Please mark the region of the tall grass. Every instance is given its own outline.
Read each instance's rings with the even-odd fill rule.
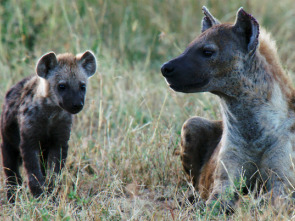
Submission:
[[[279,53],[283,64],[293,80],[295,69],[295,17],[293,0],[251,0],[247,1],[225,0],[198,1],[194,0],[127,0],[82,0],[78,1],[60,0],[45,1],[37,0],[2,0],[0,7],[0,80],[0,103],[2,104],[6,90],[19,80],[33,73],[36,61],[40,56],[48,51],[80,53],[90,48],[98,56],[98,72],[91,78],[84,110],[75,117],[70,143],[70,149],[66,168],[61,176],[61,187],[57,198],[54,202],[51,197],[40,200],[33,199],[25,183],[19,193],[17,202],[14,206],[6,203],[4,174],[1,168],[0,183],[0,219],[41,220],[148,220],[227,219],[227,215],[219,215],[211,211],[188,204],[182,207],[178,206],[177,200],[183,200],[192,189],[183,172],[177,152],[180,140],[181,125],[189,116],[198,115],[212,119],[220,119],[218,99],[208,93],[187,95],[171,92],[160,74],[160,64],[181,53],[188,43],[200,33],[201,6],[206,5],[215,16],[223,22],[234,21],[237,9],[242,6],[256,17],[263,26],[272,33],[277,42]],[[242,198],[242,203],[237,212],[229,219],[240,220],[256,219],[263,220],[280,218],[287,220],[295,216],[294,212],[288,215],[284,210],[278,212],[250,195]]]

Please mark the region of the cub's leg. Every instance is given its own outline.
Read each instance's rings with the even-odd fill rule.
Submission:
[[[223,129],[222,126],[222,121],[212,121],[199,117],[194,117],[187,120],[184,124],[182,128],[181,137],[181,158],[182,164],[187,175],[191,179],[194,186],[196,190],[202,190],[200,194],[201,194],[202,198],[207,198],[209,187],[203,187],[205,179],[202,178],[202,171],[207,171],[208,165],[214,151],[218,145],[220,141],[222,134]],[[210,172],[213,173],[213,171]],[[207,176],[207,174],[204,175]]]
[[[48,177],[49,181],[48,187],[48,191],[50,194],[53,190],[55,186],[56,185],[54,185],[58,175],[59,175],[64,166],[66,162],[67,155],[68,149],[68,143],[67,145],[66,143],[61,145],[51,146],[51,147],[48,154],[48,164],[50,173]]]
[[[41,150],[39,138],[40,137],[37,132],[28,131],[24,130],[21,129],[21,137],[20,148],[23,161],[24,165],[28,178],[28,182],[30,190],[32,193],[34,197],[39,197],[43,192],[43,188],[45,181],[40,162],[40,158]],[[34,134],[37,136],[32,136],[32,134]]]
[[[68,143],[70,136],[71,122],[62,122],[58,127],[54,128],[54,132],[52,131],[50,139],[51,142],[47,148],[48,157],[47,158],[48,165],[50,173],[49,180],[49,190],[47,190],[51,193],[52,192],[54,188],[54,184],[57,177],[58,176],[65,165],[68,151]]]
[[[22,186],[22,179],[19,171],[19,167],[21,163],[20,152],[15,147],[11,145],[4,139],[3,138],[3,142],[1,146],[2,148],[3,165],[5,176],[6,174],[6,184],[8,189],[7,192],[7,198],[10,203],[14,203],[15,201],[15,193],[18,185]]]
[[[13,120],[15,119],[9,114],[14,112],[8,112],[7,109],[14,109],[9,107],[4,106],[3,111],[1,117],[1,128],[2,142],[1,146],[3,163],[4,172],[6,177],[7,193],[7,198],[10,203],[15,203],[15,194],[18,185],[21,186],[22,184],[22,179],[20,173],[19,168],[21,164],[21,159],[19,147],[20,140],[19,135],[19,131],[17,123]]]

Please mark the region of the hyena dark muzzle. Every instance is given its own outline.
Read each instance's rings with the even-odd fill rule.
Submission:
[[[86,91],[86,86],[85,84],[81,84],[75,87],[76,88],[72,88],[67,84],[59,84],[57,90],[58,90],[59,98],[59,106],[68,112],[72,114],[76,114],[82,110],[83,109]]]
[[[212,52],[208,50],[204,49],[194,49],[193,47],[189,47],[185,52],[178,57],[167,62],[162,65],[161,71],[167,82],[172,89],[179,92],[188,93],[198,92],[205,86],[209,83],[209,77],[204,69],[203,64],[205,59],[212,56]]]

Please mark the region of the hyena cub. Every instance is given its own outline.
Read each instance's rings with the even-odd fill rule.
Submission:
[[[195,187],[209,204],[218,199],[228,212],[232,211],[240,193],[235,184],[243,177],[246,186],[241,190],[245,193],[257,185],[267,191],[271,197],[274,205],[281,206],[283,202],[289,202],[287,195],[295,190],[295,91],[280,64],[277,54],[275,44],[264,30],[259,31],[259,25],[255,18],[241,8],[237,13],[236,22],[232,24],[221,24],[203,6],[204,16],[202,23],[202,34],[192,42],[180,56],[164,64],[161,70],[169,85],[173,90],[186,93],[210,92],[220,97],[223,121],[213,121],[198,117],[191,118],[184,123],[181,136],[181,158],[183,166],[187,174],[192,180]],[[225,195],[230,190],[234,190],[233,198],[229,200]]]
[[[64,54],[56,55],[52,52],[43,55],[38,62],[36,68],[37,75],[28,77],[24,79],[15,85],[7,92],[1,116],[1,125],[3,166],[6,177],[6,183],[8,188],[7,197],[10,202],[14,202],[15,198],[14,194],[17,185],[21,185],[22,181],[19,170],[22,160],[27,174],[29,187],[33,195],[36,197],[40,196],[44,191],[46,176],[46,170],[48,169],[58,174],[63,167],[66,160],[72,122],[72,114],[76,114],[83,109],[86,91],[87,81],[96,71],[96,58],[92,52],[86,51],[84,54],[74,55],[68,53]],[[53,187],[54,179],[49,180],[49,192]]]

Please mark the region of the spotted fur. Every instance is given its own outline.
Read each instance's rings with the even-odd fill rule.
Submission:
[[[10,202],[15,202],[15,192],[17,185],[22,185],[22,179],[19,170],[20,166],[23,160],[28,179],[28,183],[32,194],[36,197],[40,196],[44,191],[46,184],[46,170],[54,171],[57,175],[63,167],[67,156],[68,146],[72,122],[72,114],[76,114],[83,108],[87,82],[88,78],[94,74],[96,70],[96,58],[91,52],[87,51],[83,54],[75,56],[71,54],[62,54],[57,56],[52,52],[46,54],[40,58],[36,67],[36,71],[37,75],[31,76],[24,79],[15,85],[7,92],[1,116],[1,128],[2,142],[1,146],[3,161],[3,166],[6,177],[7,189],[7,197]],[[53,187],[54,179],[49,179],[48,184],[50,193]]]
[[[272,196],[272,202],[280,204],[280,199],[295,189],[295,172],[294,168],[295,156],[294,130],[295,122],[295,92],[279,61],[275,44],[268,33],[260,29],[257,20],[241,8],[237,13],[237,18],[235,24],[221,24],[203,7],[205,16],[203,20],[202,34],[192,42],[180,56],[164,64],[161,71],[170,87],[176,91],[187,93],[204,92],[210,92],[219,96],[220,100],[223,120],[219,122],[196,117],[190,119],[184,123],[181,136],[181,160],[187,174],[192,180],[195,187],[208,204],[217,199],[221,199],[226,210],[232,212],[238,197],[237,192],[230,201],[222,199],[225,192],[233,187],[234,183],[243,177],[246,181],[245,193],[256,185],[265,188]]]

